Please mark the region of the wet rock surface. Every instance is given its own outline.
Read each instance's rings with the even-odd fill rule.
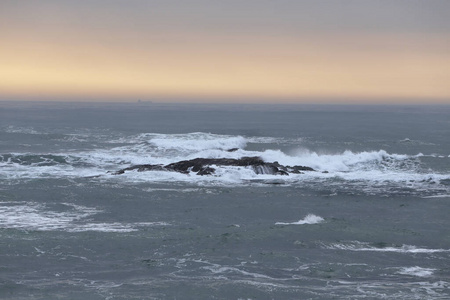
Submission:
[[[129,171],[137,170],[138,172],[149,171],[172,171],[187,174],[191,172],[196,172],[197,175],[211,175],[215,173],[216,168],[223,166],[251,167],[256,174],[289,175],[289,173],[300,174],[306,171],[315,171],[314,169],[304,166],[286,166],[282,165],[277,162],[269,163],[270,162],[265,162],[259,157],[243,157],[239,159],[225,158],[198,158],[190,160],[185,160],[165,165],[156,165],[148,164],[136,165],[122,169],[113,173],[115,175],[119,175]]]

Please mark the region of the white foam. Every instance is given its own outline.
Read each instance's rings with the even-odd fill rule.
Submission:
[[[245,138],[241,136],[235,136],[211,134],[210,133],[194,132],[196,133],[183,134],[161,135],[151,138],[148,142],[156,147],[166,149],[171,149],[194,150],[196,151],[208,149],[223,149],[225,150],[233,148],[244,148],[247,142]]]
[[[441,195],[425,196],[421,198],[450,198],[450,194],[443,194],[445,195]]]
[[[240,185],[256,179],[261,180],[270,180],[279,179],[280,176],[276,175],[258,175],[249,167],[242,167],[224,166],[216,169],[214,175],[205,176],[201,176],[193,172],[186,174],[176,172],[160,171],[140,172],[134,171],[126,172],[119,177],[114,175],[107,175],[110,179],[115,178],[121,181],[127,180],[133,182],[147,182],[164,183],[168,182],[187,183],[194,183],[201,186],[210,186],[221,185],[225,186],[232,185]]]
[[[436,269],[427,268],[423,268],[416,266],[414,267],[409,267],[401,268],[401,269],[398,273],[400,274],[413,276],[422,277],[427,277],[432,276],[434,272]]]
[[[70,210],[66,212],[58,212],[46,210],[45,207],[36,203],[20,203],[22,204],[4,205],[0,205],[0,227],[5,228],[11,228],[29,230],[40,230],[44,231],[53,230],[60,230],[66,228],[75,221],[94,214],[99,211],[93,208],[77,206],[74,210]]]
[[[194,174],[187,175],[171,172],[161,172],[157,171],[147,172],[127,172],[121,176],[129,180],[163,182],[189,182],[203,185],[208,183],[213,184],[241,184],[252,183],[259,180],[273,181],[297,184],[309,183],[314,184],[320,182],[327,184],[327,180],[342,179],[354,185],[358,184],[363,186],[359,190],[365,190],[364,186],[374,190],[376,182],[380,187],[389,184],[395,184],[399,187],[417,188],[430,186],[427,182],[437,182],[441,180],[450,178],[449,174],[417,173],[415,163],[419,155],[412,156],[387,154],[384,150],[374,152],[367,152],[356,154],[349,151],[339,155],[320,155],[313,153],[307,157],[303,156],[298,157],[290,156],[278,150],[267,150],[263,152],[240,150],[231,153],[218,149],[208,149],[183,155],[177,152],[177,156],[160,157],[130,154],[120,157],[133,162],[129,164],[118,164],[125,167],[134,164],[164,164],[201,157],[210,158],[233,158],[237,159],[244,156],[260,156],[267,162],[277,161],[284,165],[302,165],[315,167],[319,172],[306,172],[302,174],[291,174],[287,176],[256,174],[251,168],[239,167],[218,167],[213,176],[198,176]],[[410,169],[404,167],[408,164],[412,165]],[[328,170],[326,174],[319,171]],[[112,164],[114,157],[108,163]],[[314,162],[316,157],[319,162]],[[397,167],[402,164],[402,168]],[[121,156],[116,155],[117,159]],[[118,170],[117,166],[113,169]]]
[[[43,134],[35,130],[31,127],[18,127],[10,125],[5,128],[5,132],[10,133],[18,133],[36,135],[41,134]]]
[[[16,229],[36,231],[57,231],[80,232],[86,231],[109,232],[128,232],[137,231],[139,227],[161,226],[170,225],[170,224],[163,222],[122,223],[112,222],[114,223],[84,223],[83,220],[88,217],[96,214],[102,211],[95,208],[76,205],[68,203],[64,203],[66,210],[62,212],[57,212],[49,209],[46,206],[30,202],[2,202],[0,205],[0,228]]]
[[[282,138],[276,137],[278,138],[272,137],[246,137],[248,143],[263,144],[291,144],[298,145],[302,143],[304,139],[300,138]]]
[[[143,190],[146,191],[151,192],[160,191],[177,192],[187,193],[192,192],[200,192],[203,190],[199,188],[186,188],[182,189],[172,188],[147,188]]]
[[[131,232],[140,230],[136,227],[141,227],[164,226],[168,226],[171,224],[164,222],[152,222],[130,223],[122,223],[114,222],[112,223],[89,223],[81,225],[77,225],[72,227],[66,228],[68,232],[83,232],[87,231],[108,232]]]
[[[385,150],[373,151],[353,152],[348,150],[341,153],[331,154],[321,154],[305,149],[300,149],[288,155],[278,150],[268,150],[262,153],[261,156],[265,161],[270,162],[277,161],[281,164],[286,165],[299,165],[308,166],[320,171],[325,170],[333,172],[348,172],[354,170],[387,169],[390,167],[395,168],[395,162],[419,157],[423,154],[420,154],[413,156],[398,154],[388,154]]]
[[[20,179],[45,178],[54,178],[69,177],[73,178],[82,177],[87,177],[106,173],[104,169],[97,167],[80,168],[76,168],[72,166],[67,164],[63,165],[45,166],[30,166],[17,164],[17,163],[5,165],[0,163],[0,179],[5,179],[9,180]]]
[[[296,222],[287,223],[283,222],[276,222],[275,225],[296,225],[313,224],[317,224],[323,222],[324,220],[322,217],[314,215],[315,214],[308,214],[305,218],[300,220]]]
[[[100,164],[104,166],[131,164],[131,165],[142,164],[167,164],[183,160],[193,159],[198,157],[213,158],[223,157],[236,158],[243,156],[243,152],[239,150],[239,154],[225,151],[234,148],[244,148],[246,144],[246,139],[241,136],[218,135],[206,133],[198,133],[180,134],[142,134],[130,139],[131,144],[113,148],[82,153],[79,154],[85,162],[96,165]]]
[[[272,279],[271,277],[261,274],[246,271],[235,267],[223,266],[216,264],[212,264],[211,266],[207,266],[203,267],[202,268],[210,271],[215,274],[230,274],[235,273],[256,278]]]
[[[184,134],[165,134],[147,133],[121,138],[122,146],[75,152],[45,154],[38,163],[23,163],[16,157],[31,155],[37,156],[41,154],[13,153],[7,155],[0,163],[0,180],[7,179],[18,180],[40,178],[74,178],[104,175],[99,180],[114,180],[144,182],[186,182],[202,185],[235,185],[276,183],[281,184],[307,184],[311,185],[324,184],[341,184],[344,180],[347,185],[369,193],[384,190],[388,191],[391,187],[400,188],[406,187],[411,190],[434,190],[440,194],[448,194],[450,187],[439,184],[442,180],[450,180],[450,174],[438,173],[428,169],[421,169],[420,157],[429,155],[422,154],[412,155],[389,153],[384,150],[355,152],[347,151],[335,153],[315,152],[304,148],[286,153],[276,149],[270,149],[262,151],[251,151],[243,149],[248,142],[263,144],[300,144],[302,139],[296,138],[248,137],[195,132]],[[283,165],[300,165],[314,168],[318,172],[308,172],[286,176],[263,174],[255,174],[252,168],[238,167],[218,167],[213,175],[206,176],[188,175],[172,172],[151,171],[147,172],[127,172],[119,176],[106,175],[108,171],[114,171],[134,165],[143,164],[153,164],[164,165],[179,161],[197,158],[229,158],[238,159],[245,156],[257,156],[268,162],[278,162]],[[231,148],[240,148],[236,151],[232,152],[225,151]],[[432,193],[425,196],[434,197]],[[437,183],[431,187],[429,183]],[[329,171],[325,175],[322,171]]]
[[[435,253],[450,252],[450,249],[437,249],[419,248],[415,246],[409,245],[403,245],[400,247],[378,247],[372,246],[368,243],[354,241],[352,242],[343,243],[339,243],[328,245],[324,245],[325,248],[330,249],[335,249],[353,251],[360,251],[381,252],[385,252],[408,253],[422,253],[426,254]]]

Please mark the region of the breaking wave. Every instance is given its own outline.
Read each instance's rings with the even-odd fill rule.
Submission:
[[[321,223],[325,220],[322,217],[314,215],[315,214],[308,214],[305,218],[300,220],[296,222],[287,223],[283,222],[276,222],[275,225],[297,225],[312,224],[316,224]]]
[[[204,184],[242,184],[264,182],[269,183],[304,184],[312,183],[331,184],[344,181],[350,184],[362,184],[369,190],[378,185],[394,185],[398,188],[418,189],[425,190],[426,185],[435,184],[422,196],[449,195],[450,187],[446,182],[450,180],[450,172],[433,170],[433,165],[427,165],[429,160],[439,160],[438,165],[445,165],[446,155],[426,154],[420,153],[413,155],[390,153],[385,150],[362,151],[358,152],[348,150],[334,153],[309,150],[303,147],[301,138],[292,139],[269,137],[250,137],[195,132],[184,134],[167,134],[145,133],[112,139],[94,149],[49,153],[8,153],[0,154],[0,179],[23,179],[65,177],[77,178],[100,175],[104,178],[113,178],[107,173],[138,164],[159,164],[163,165],[196,158],[237,158],[257,156],[270,163],[277,162],[286,166],[309,166],[317,171],[303,174],[292,174],[288,176],[257,174],[251,168],[241,167],[219,167],[213,176],[196,176],[192,174],[184,174],[153,171],[149,172],[130,172],[123,175],[121,180],[167,182],[192,182]],[[290,145],[288,149],[282,145]]]

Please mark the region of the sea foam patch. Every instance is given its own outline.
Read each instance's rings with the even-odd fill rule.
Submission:
[[[44,134],[40,132],[39,132],[32,127],[26,127],[14,126],[10,125],[5,128],[4,129],[5,132],[10,133],[15,133],[26,134],[35,135]]]
[[[324,248],[329,249],[356,251],[384,252],[410,253],[422,253],[426,254],[435,253],[450,252],[450,249],[434,249],[422,248],[411,245],[393,246],[383,244],[385,243],[374,245],[366,242],[352,241],[341,243],[336,243],[328,245],[322,245]]]
[[[64,211],[55,211],[46,206],[31,202],[2,202],[0,205],[0,228],[11,229],[16,229],[34,231],[57,231],[80,232],[86,231],[109,232],[130,232],[139,230],[140,227],[163,226],[171,225],[169,223],[161,222],[120,223],[116,222],[110,223],[99,223],[85,222],[86,218],[103,211],[95,208],[76,205],[68,203],[63,203]]]
[[[432,276],[434,272],[436,269],[427,268],[423,268],[416,266],[414,267],[407,267],[401,268],[398,272],[399,274],[412,276],[423,277],[427,277]]]
[[[0,204],[0,227],[5,228],[9,228],[29,230],[40,230],[44,231],[65,229],[77,220],[90,216],[99,212],[99,211],[93,208],[71,205],[66,205],[66,211],[60,212],[49,210],[43,205],[30,202],[25,203],[21,202],[9,202]]]

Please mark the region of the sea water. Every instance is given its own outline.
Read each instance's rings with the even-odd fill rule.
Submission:
[[[0,299],[450,299],[450,106],[352,106],[286,105],[150,104],[0,102]],[[165,164],[196,158],[239,158],[256,155],[267,162],[311,167],[316,170],[287,176],[259,174],[247,167],[217,166],[215,174],[204,176],[165,171],[129,172],[115,176],[114,171],[138,164]]]

